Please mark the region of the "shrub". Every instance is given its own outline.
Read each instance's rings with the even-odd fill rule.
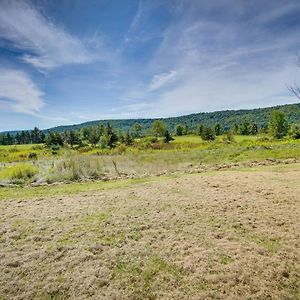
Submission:
[[[38,159],[37,158],[37,153],[31,152],[28,154],[28,158],[32,160]]]
[[[27,163],[19,163],[12,166],[7,167],[1,170],[0,174],[0,178],[4,180],[8,180],[13,182],[22,181],[26,181],[33,178],[36,174],[37,173],[37,169],[32,165]]]
[[[215,134],[213,129],[208,127],[205,127],[202,129],[201,138],[206,141],[211,141],[215,139]]]
[[[128,147],[124,144],[120,144],[117,148],[116,146],[114,153],[118,154],[122,154],[126,152],[127,148]]]
[[[295,139],[300,139],[300,126],[296,125],[297,124],[292,124],[289,130],[289,132],[288,132],[291,137]]]
[[[43,150],[44,148],[44,146],[42,145],[35,145],[30,148],[33,150]]]
[[[223,142],[226,144],[234,143],[235,141],[233,133],[230,131],[228,131],[223,137]]]

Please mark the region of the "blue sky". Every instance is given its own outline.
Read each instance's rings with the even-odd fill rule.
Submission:
[[[297,102],[287,90],[287,85],[298,81],[300,70],[297,65],[296,55],[300,48],[300,0],[254,0],[250,1],[236,0],[171,0],[49,0],[29,1],[0,0],[0,130],[27,129],[37,126],[43,128],[64,124],[72,124],[96,119],[176,116],[195,112],[260,107]]]

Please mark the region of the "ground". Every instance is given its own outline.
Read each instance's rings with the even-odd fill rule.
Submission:
[[[0,200],[0,299],[218,299],[299,299],[300,265],[299,245],[300,195],[300,164],[293,164],[243,169],[160,177],[152,180],[112,187],[106,190],[90,190],[71,195],[52,195],[27,198],[18,196]]]

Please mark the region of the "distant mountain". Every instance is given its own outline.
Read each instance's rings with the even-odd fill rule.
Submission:
[[[149,119],[124,119],[102,120],[91,121],[73,125],[59,126],[44,130],[44,132],[50,131],[57,132],[62,132],[80,129],[84,127],[88,127],[110,123],[114,128],[118,128],[122,130],[129,130],[134,123],[138,123],[142,125],[144,131],[150,128],[154,120],[163,120],[168,126],[169,130],[173,130],[176,124],[180,123],[186,125],[190,128],[194,128],[200,123],[206,126],[212,126],[218,122],[223,128],[230,128],[235,124],[239,124],[245,121],[252,121],[256,123],[261,127],[268,124],[269,117],[271,112],[276,109],[279,109],[285,113],[289,123],[300,123],[300,103],[295,104],[290,104],[271,107],[243,110],[230,110],[202,113],[197,113],[176,117]],[[10,133],[14,134],[18,131],[12,131]]]

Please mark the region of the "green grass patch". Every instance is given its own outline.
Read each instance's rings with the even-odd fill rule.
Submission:
[[[276,239],[263,236],[255,235],[250,235],[249,237],[248,235],[248,240],[252,241],[261,246],[270,252],[275,253],[280,247],[280,245],[279,240]]]
[[[163,282],[171,282],[178,283],[183,278],[184,272],[174,264],[156,255],[153,255],[148,257],[120,258],[113,266],[113,277],[131,294],[129,295],[135,299],[157,299],[157,287]]]
[[[39,186],[35,187],[29,186],[22,187],[20,186],[8,187],[0,188],[0,199],[4,200],[7,199],[22,199],[52,197],[67,195],[72,195],[84,192],[106,190],[113,189],[126,188],[136,184],[141,184],[160,180],[165,179],[174,178],[174,176],[166,176],[162,177],[152,177],[132,179],[113,180],[104,182],[105,181],[88,182],[80,183],[60,184],[47,186]]]
[[[23,182],[27,181],[31,179],[37,174],[38,170],[38,169],[31,164],[27,163],[19,163],[14,165],[3,168],[0,172],[0,179],[4,181],[7,181],[16,183]]]

